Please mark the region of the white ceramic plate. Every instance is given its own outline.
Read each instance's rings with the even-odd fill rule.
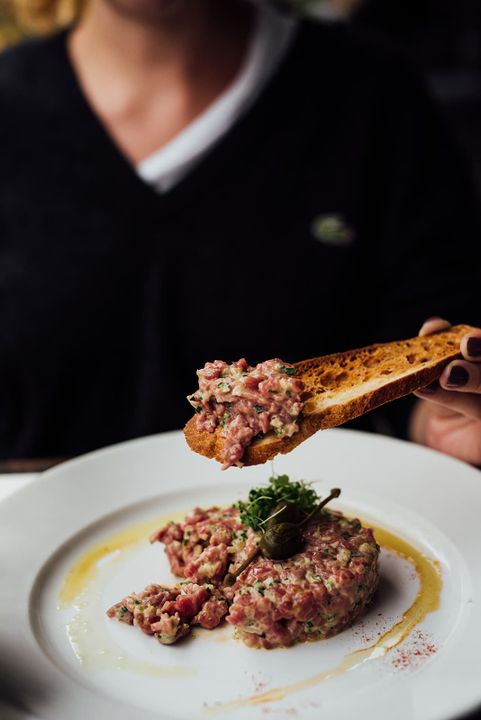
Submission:
[[[288,650],[258,651],[233,640],[230,626],[195,633],[195,637],[171,647],[162,646],[138,630],[105,618],[104,609],[122,596],[153,581],[173,581],[161,546],[144,541],[105,557],[75,602],[59,608],[58,595],[69,569],[93,546],[127,529],[177,513],[185,513],[196,505],[224,504],[245,496],[250,488],[268,478],[270,466],[220,471],[219,466],[188,451],[179,432],[138,440],[96,452],[49,471],[31,485],[0,504],[0,696],[3,700],[0,717],[40,717],[46,720],[131,719],[195,720],[209,718],[346,718],[442,720],[455,717],[481,703],[481,618],[478,605],[481,591],[481,474],[471,467],[412,444],[345,430],[320,432],[289,455],[275,460],[275,472],[314,481],[321,495],[337,485],[344,490],[335,507],[389,529],[440,564],[443,580],[440,608],[426,616],[401,645],[386,653],[372,653],[343,672],[330,674],[351,652],[370,646],[403,615],[416,596],[420,584],[409,561],[383,550],[379,593],[364,619],[342,634],[325,641],[300,645]]]

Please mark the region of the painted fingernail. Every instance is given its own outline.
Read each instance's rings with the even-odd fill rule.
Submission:
[[[425,394],[431,394],[435,392],[439,389],[439,385],[438,381],[434,381],[428,385],[423,388],[421,388],[418,392]]]
[[[467,350],[468,354],[472,357],[481,357],[481,337],[469,337],[467,343]]]
[[[469,374],[465,367],[460,365],[453,365],[449,373],[448,377],[446,381],[446,387],[461,387],[467,384],[469,378]]]

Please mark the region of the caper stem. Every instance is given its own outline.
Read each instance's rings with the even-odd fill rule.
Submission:
[[[261,551],[260,544],[258,544],[255,549],[243,562],[235,571],[231,573],[227,573],[223,580],[224,584],[229,585],[233,585],[236,580],[255,558],[259,555]]]
[[[328,503],[333,499],[339,497],[342,491],[338,488],[333,488],[335,489],[331,489],[330,494],[318,504],[315,507],[309,514],[300,524],[300,526],[303,526],[319,511]]]

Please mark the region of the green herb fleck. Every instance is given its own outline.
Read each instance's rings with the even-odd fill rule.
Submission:
[[[257,414],[259,414],[264,411],[264,410],[263,406],[259,405],[255,405],[255,410]]]
[[[253,587],[260,595],[264,596],[265,588],[264,584],[260,581],[256,581],[253,585]]]
[[[280,366],[280,371],[290,376],[292,376],[296,375],[296,371],[297,372],[295,367]]]
[[[308,513],[314,508],[318,500],[318,496],[309,484],[303,481],[290,481],[288,475],[276,475],[269,478],[268,486],[261,486],[252,489],[249,493],[247,502],[241,501],[237,503],[241,522],[255,530],[259,530],[264,522],[271,514],[280,501],[284,501],[298,505],[302,511]]]

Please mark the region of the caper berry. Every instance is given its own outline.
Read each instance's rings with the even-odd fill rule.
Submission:
[[[289,522],[274,523],[261,537],[259,545],[265,557],[277,560],[285,559],[299,552],[302,546],[302,531],[299,525]]]

